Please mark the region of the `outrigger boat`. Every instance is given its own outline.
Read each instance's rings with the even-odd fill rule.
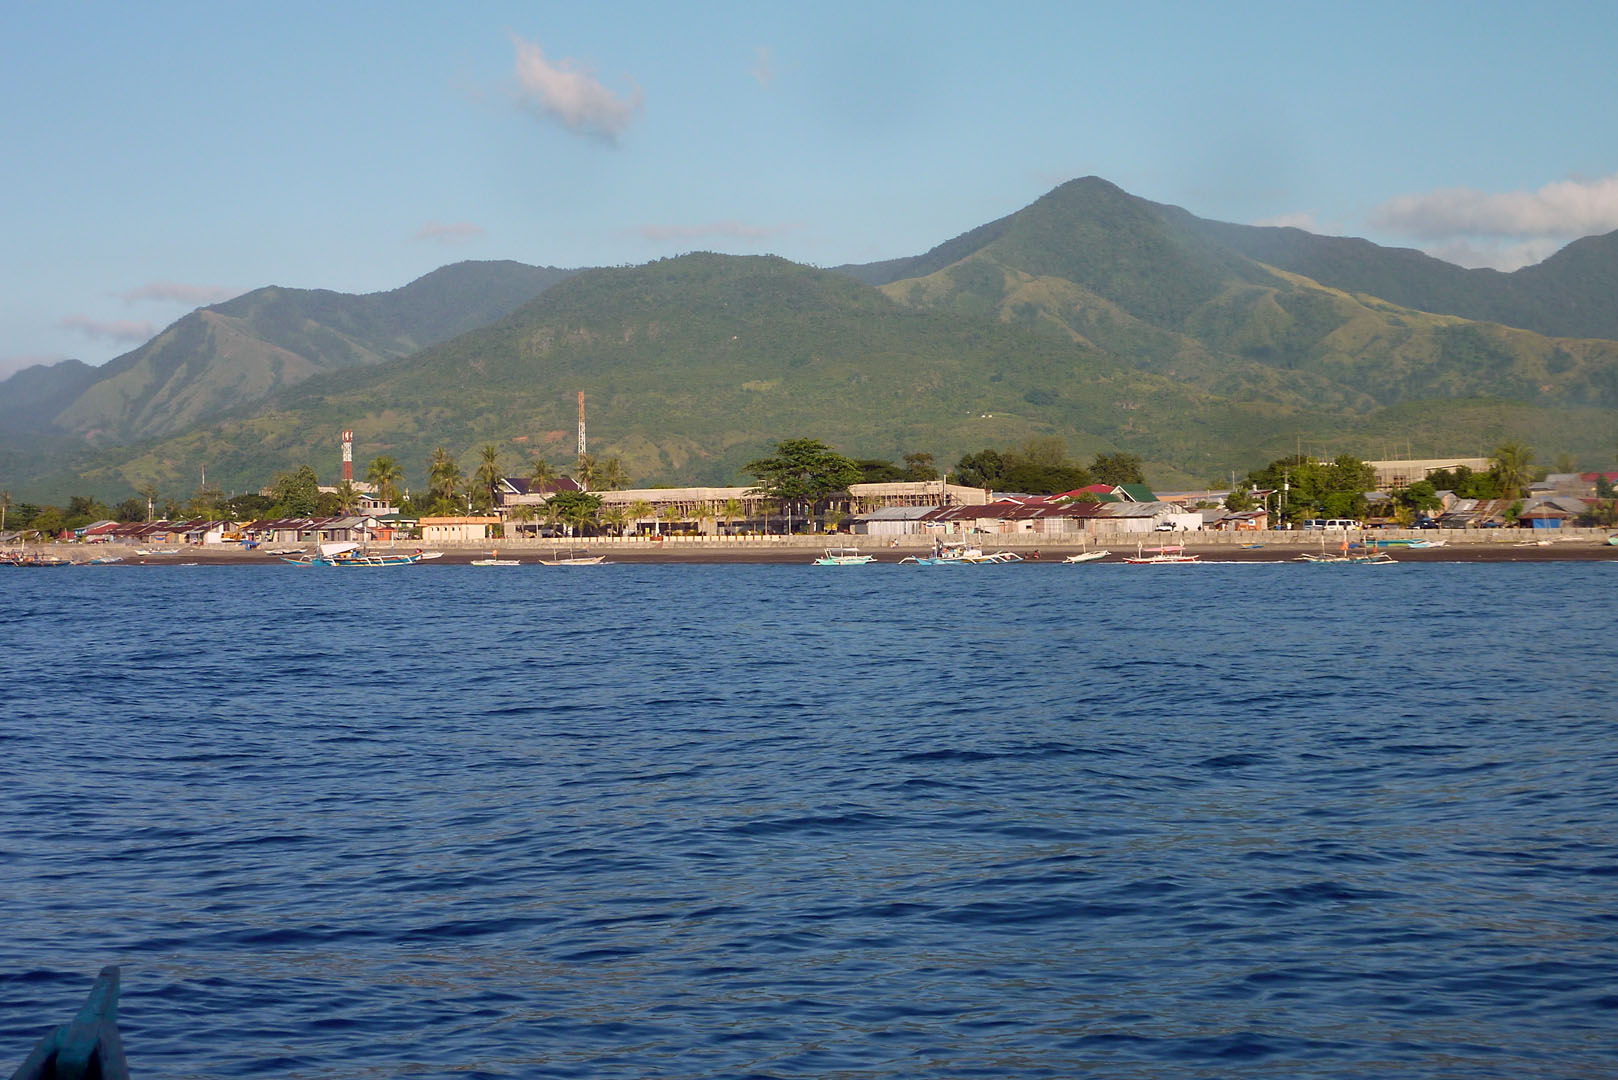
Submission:
[[[558,550],[552,559],[541,559],[537,561],[543,566],[572,566],[599,565],[605,563],[606,559],[604,555],[592,555],[586,550],[574,550],[564,551]]]
[[[928,556],[906,556],[900,563],[914,563],[918,565],[974,565],[1007,563],[1024,561],[1020,555],[1005,551],[985,553],[981,549],[960,544],[935,543],[932,554]]]
[[[1132,557],[1127,556],[1122,560],[1126,563],[1150,565],[1200,563],[1200,554],[1185,554],[1183,547],[1178,545],[1144,548],[1138,545],[1136,555]]]
[[[102,969],[85,1003],[72,1021],[59,1026],[43,1037],[13,1075],[11,1080],[51,1080],[70,1077],[83,1078],[98,1077],[102,1080],[129,1080],[129,1073],[117,1025],[120,970],[116,965]]]
[[[1108,556],[1111,551],[1103,549],[1103,550],[1081,552],[1064,558],[1062,562],[1073,564],[1098,561]]]
[[[469,562],[471,566],[519,566],[521,561],[512,559],[499,559],[497,550],[493,550],[487,558],[474,559]]]
[[[420,560],[420,555],[395,553],[379,554],[365,553],[357,543],[329,543],[320,545],[315,552],[306,552],[296,557],[283,557],[282,561],[297,566],[357,567],[386,567],[412,565]]]
[[[857,547],[841,547],[839,548],[826,548],[824,556],[814,559],[812,565],[834,566],[847,565],[863,565],[876,561],[874,556],[867,554],[861,554]]]

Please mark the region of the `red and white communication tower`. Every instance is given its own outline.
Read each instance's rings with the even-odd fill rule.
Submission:
[[[343,430],[342,435],[342,476],[345,481],[353,482],[353,430]]]

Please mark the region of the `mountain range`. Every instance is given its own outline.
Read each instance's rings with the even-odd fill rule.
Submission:
[[[1606,465],[1618,406],[1618,233],[1579,240],[1540,264],[1510,273],[1462,269],[1418,253],[1290,229],[1215,223],[1089,177],[1062,185],[1026,208],[909,258],[820,270],[781,259],[699,253],[628,268],[562,270],[505,262],[449,265],[396,291],[363,296],[270,287],[189,314],[148,343],[98,369],[72,362],[21,372],[0,384],[0,471],[17,490],[123,497],[141,482],[186,495],[203,466],[229,490],[261,487],[274,472],[308,462],[334,476],[338,430],[354,429],[358,460],[392,453],[419,484],[433,446],[467,459],[492,442],[512,469],[534,452],[566,465],[572,454],[576,391],[587,393],[591,451],[621,457],[637,483],[736,483],[741,465],[778,439],[810,434],[866,458],[928,450],[947,462],[964,452],[1056,434],[1078,455],[1121,450],[1141,454],[1157,484],[1211,483],[1303,447],[1362,455],[1476,455],[1509,438]]]

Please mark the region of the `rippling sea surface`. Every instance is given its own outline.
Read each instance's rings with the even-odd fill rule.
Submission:
[[[704,566],[316,571],[276,566],[0,570],[0,1072],[76,1010],[101,965],[123,964],[121,1028],[135,1074],[152,1077],[1365,1077],[1590,1077],[1618,1075],[1618,753],[1613,602],[1618,566],[1593,564],[1312,567],[1303,565],[915,567]]]

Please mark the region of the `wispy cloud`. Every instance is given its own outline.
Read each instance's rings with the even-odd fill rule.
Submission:
[[[415,240],[430,241],[447,245],[472,240],[485,235],[485,229],[475,224],[467,222],[444,223],[436,222],[427,222],[415,233]]]
[[[152,323],[144,320],[98,320],[75,314],[63,318],[59,323],[60,327],[78,332],[90,338],[122,344],[140,344],[152,338],[156,331]]]
[[[223,286],[190,284],[171,282],[150,282],[136,288],[114,294],[128,303],[151,301],[177,303],[192,306],[200,306],[225,301],[241,294],[245,290]]]
[[[642,91],[632,84],[629,92],[621,96],[613,93],[589,71],[568,58],[553,63],[547,59],[539,45],[514,34],[510,36],[516,51],[515,72],[518,84],[518,100],[522,107],[533,114],[555,120],[574,133],[599,137],[614,143],[640,112],[643,102]]]
[[[674,240],[693,240],[715,238],[757,241],[787,232],[797,226],[757,226],[735,221],[702,224],[645,224],[635,227],[632,231],[644,239],[655,242],[664,242]]]
[[[1618,230],[1618,175],[1599,179],[1556,181],[1533,191],[1490,193],[1467,188],[1453,188],[1399,196],[1384,203],[1373,211],[1368,220],[1373,227],[1414,239],[1433,255],[1466,265],[1512,269],[1543,258],[1565,243],[1582,236]]]
[[[764,89],[770,89],[773,85],[776,74],[771,49],[760,45],[755,52],[755,61],[750,73]]]

